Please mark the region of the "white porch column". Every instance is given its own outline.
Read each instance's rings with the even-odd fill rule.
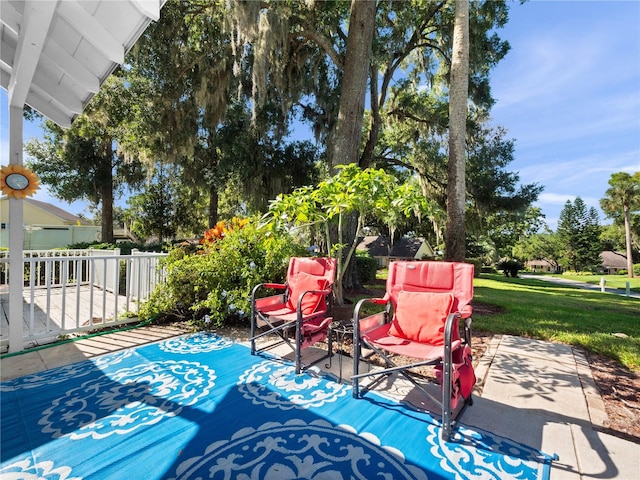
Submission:
[[[10,198],[9,207],[9,330],[9,352],[23,351],[23,299],[22,295],[23,289],[23,199]],[[17,107],[9,105],[9,163],[22,165],[23,137],[23,107]]]

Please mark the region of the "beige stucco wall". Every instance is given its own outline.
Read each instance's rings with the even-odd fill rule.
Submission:
[[[25,227],[24,231],[23,248],[26,250],[45,250],[73,245],[79,243],[90,243],[99,241],[101,226],[75,226],[71,225],[65,226],[39,225]],[[0,247],[9,247],[9,229],[0,229]]]
[[[90,243],[100,239],[100,226],[78,225],[72,221],[61,218],[46,210],[26,202],[22,202],[24,219],[23,221],[24,229],[23,249],[48,249],[66,246],[78,243]],[[7,225],[9,221],[9,198],[1,198],[0,203],[0,223],[5,225],[0,225],[0,247],[9,247],[9,229]]]
[[[51,225],[56,226],[69,224],[60,218],[45,211],[26,202],[23,202],[24,225]],[[0,222],[7,223],[9,222],[9,198],[0,199]]]

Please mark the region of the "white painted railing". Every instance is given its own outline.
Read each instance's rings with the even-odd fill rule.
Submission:
[[[26,346],[42,343],[77,332],[92,330],[118,324],[127,323],[138,320],[136,314],[141,303],[147,300],[154,289],[166,279],[165,272],[160,266],[160,261],[166,254],[133,251],[131,255],[120,255],[120,251],[90,250],[79,250],[25,251],[23,265],[23,309],[24,341]],[[0,251],[0,318],[2,325],[2,346],[8,345],[8,325],[12,320],[9,316],[8,308],[9,260],[7,251]]]
[[[159,270],[159,259],[158,254],[133,250],[132,253],[132,261],[127,262],[126,277],[128,283],[127,290],[132,292],[135,298],[143,299],[147,299],[151,294],[158,284],[163,283],[166,278],[166,272]]]
[[[69,257],[83,257],[91,255],[95,250],[26,250],[23,252],[24,258],[24,270],[23,268],[25,283],[33,284],[34,288],[59,287],[63,284],[60,275],[63,263],[67,263],[66,280],[79,277],[81,282],[87,282],[81,272],[76,271],[75,266],[78,264],[68,264]],[[9,281],[9,253],[7,249],[0,252],[0,285],[8,285]],[[45,262],[40,260],[42,259],[51,259]]]

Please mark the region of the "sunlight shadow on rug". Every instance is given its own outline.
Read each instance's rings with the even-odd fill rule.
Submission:
[[[248,348],[216,335],[199,333],[99,357],[92,360],[0,383],[2,418],[0,477],[38,475],[42,478],[71,479],[168,478],[305,479],[380,478],[398,479],[455,478],[497,478],[548,479],[551,458],[536,449],[459,425],[452,442],[441,441],[438,422],[426,413],[412,410],[399,403],[372,393],[365,399],[352,399],[350,387],[312,370],[297,376],[291,363],[267,356],[252,356]]]

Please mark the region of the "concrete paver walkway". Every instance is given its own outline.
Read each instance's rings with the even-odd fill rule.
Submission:
[[[478,383],[473,405],[467,409],[461,420],[466,425],[483,429],[558,456],[551,469],[551,480],[592,479],[615,479],[631,480],[640,478],[640,445],[602,432],[597,429],[607,420],[603,403],[596,388],[586,358],[570,346],[509,336],[494,338],[477,368]],[[148,326],[136,329],[104,335],[7,357],[0,359],[0,377],[5,380],[76,362],[98,355],[168,338],[185,333],[180,327]],[[412,387],[392,386],[388,388],[410,400]],[[352,361],[345,357],[342,373],[343,378],[349,378]],[[307,362],[313,359],[308,356],[327,353],[314,349],[306,349],[305,355]],[[339,363],[333,358],[331,373],[336,374]],[[326,364],[324,360],[317,365],[324,369]]]
[[[510,336],[495,337],[479,366],[481,395],[463,417],[463,422],[521,442],[551,454],[556,453],[560,458],[552,464],[551,480],[599,478],[640,479],[640,445],[599,431],[607,418],[603,403],[592,377],[586,358],[571,346]]]

